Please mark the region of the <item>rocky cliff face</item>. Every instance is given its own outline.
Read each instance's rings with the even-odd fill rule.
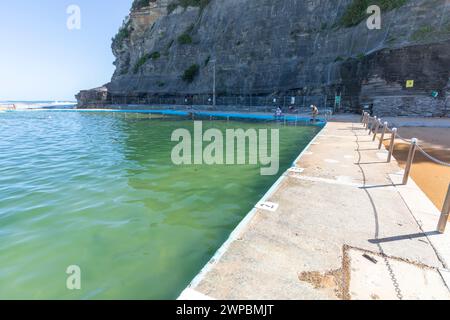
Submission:
[[[124,97],[174,96],[212,94],[213,68],[215,64],[218,95],[327,95],[333,99],[336,94],[342,94],[344,110],[356,111],[361,104],[373,104],[375,112],[381,115],[408,114],[445,115],[450,109],[450,37],[450,0],[405,0],[379,1],[382,8],[381,30],[369,30],[365,19],[360,22],[357,4],[368,2],[364,0],[145,0],[135,2],[128,18],[113,42],[116,70],[110,83],[106,85],[107,95],[102,91],[103,103],[113,103],[115,98]],[[89,91],[78,94],[79,106],[87,106],[96,102],[91,98],[82,98],[97,95]],[[414,80],[414,87],[406,88],[406,80]]]

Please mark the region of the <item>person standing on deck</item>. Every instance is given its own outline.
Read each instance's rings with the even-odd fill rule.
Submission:
[[[282,109],[279,107],[276,109],[275,115],[275,119],[278,119],[282,117],[283,115]]]
[[[312,118],[313,123],[314,122],[318,121],[316,120],[318,115],[319,115],[319,111],[317,107],[318,106],[312,105],[311,106],[313,120]]]

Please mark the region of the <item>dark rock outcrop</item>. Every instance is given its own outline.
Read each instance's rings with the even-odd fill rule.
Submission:
[[[213,67],[215,63],[217,79],[217,94],[222,95],[247,95],[267,96],[297,95],[301,96],[326,95],[333,101],[336,94],[343,95],[342,111],[357,111],[361,104],[372,104],[375,112],[381,115],[427,115],[440,116],[448,114],[450,63],[449,59],[450,41],[450,17],[446,0],[410,0],[400,7],[382,13],[382,29],[369,31],[365,20],[353,27],[345,27],[340,20],[354,0],[213,0],[200,2],[208,5],[187,7],[173,5],[175,0],[149,0],[149,5],[132,10],[112,46],[116,59],[116,70],[110,83],[106,85],[108,93],[101,101],[112,104],[119,96],[135,103],[134,98],[212,94]],[[97,103],[85,92],[77,97],[81,108]],[[195,64],[199,69],[191,81],[184,81],[182,75]],[[414,80],[414,88],[406,88],[406,80]],[[438,97],[432,97],[432,92],[438,92]],[[94,90],[93,98],[98,98]]]
[[[105,106],[109,104],[108,95],[108,90],[105,86],[97,88],[88,90],[82,90],[75,96],[78,102],[77,107],[80,108],[86,108],[90,107],[94,104],[96,107],[101,106]]]

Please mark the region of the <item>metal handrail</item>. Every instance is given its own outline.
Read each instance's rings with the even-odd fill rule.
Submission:
[[[418,145],[417,147],[420,152],[426,157],[430,160],[440,165],[450,167],[450,163],[447,163],[436,158],[430,155],[425,151]]]
[[[417,146],[420,152],[430,160],[440,165],[446,166],[450,167],[450,163],[447,163],[436,158],[430,155],[420,147],[417,143]],[[381,125],[381,119],[377,118],[376,116],[371,118],[369,114],[368,117],[368,123],[372,122],[372,126],[370,128],[371,133],[375,132],[375,134],[378,134],[378,131],[373,129],[374,127],[375,129],[377,125],[378,126],[378,130]],[[401,136],[397,132],[395,137],[407,143],[412,143],[415,138],[411,139],[407,139]],[[387,125],[386,130],[386,132],[393,133],[393,129],[397,129],[396,128],[390,129]],[[379,122],[376,125],[375,122]],[[378,148],[381,149],[381,146]]]
[[[387,132],[391,133],[388,157],[387,162],[390,163],[393,155],[395,144],[395,139],[397,138],[411,144],[406,164],[405,171],[403,178],[403,185],[406,185],[408,182],[415,155],[417,150],[423,154],[426,158],[435,163],[443,166],[450,167],[450,163],[447,163],[436,158],[427,153],[418,143],[418,138],[406,139],[399,135],[397,128],[390,129],[387,122],[383,122],[383,129],[378,148],[381,149],[383,143],[386,139],[384,137]],[[439,233],[444,233],[445,231],[450,214],[450,184],[445,199],[437,229]],[[361,120],[366,130],[369,129],[369,124],[371,123],[369,134],[374,133],[373,141],[375,141],[380,127],[382,124],[380,119],[376,117],[371,117],[369,113],[363,112]]]

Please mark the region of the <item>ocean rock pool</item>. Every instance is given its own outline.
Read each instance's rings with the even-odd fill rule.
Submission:
[[[231,128],[280,129],[280,170],[277,176],[261,176],[259,165],[207,165],[175,166],[171,160],[171,150],[177,143],[170,140],[172,132],[180,127],[193,131],[193,121],[179,116],[159,116],[135,113],[34,111],[0,113],[0,299],[175,299],[227,238],[232,231],[319,131],[319,126],[285,126],[281,123],[262,121],[203,121],[203,127],[224,130]],[[81,290],[68,290],[66,286],[68,266],[77,265],[81,270]]]

